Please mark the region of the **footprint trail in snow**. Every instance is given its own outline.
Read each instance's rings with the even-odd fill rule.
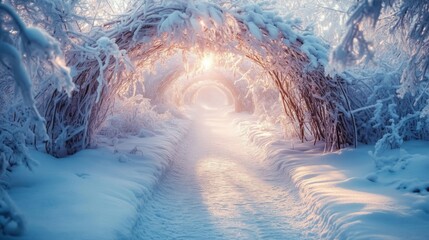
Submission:
[[[302,209],[286,185],[285,180],[276,174],[270,172],[257,153],[258,149],[252,145],[235,129],[231,119],[226,114],[215,111],[206,111],[195,115],[193,126],[188,136],[182,143],[170,171],[165,176],[149,201],[145,203],[141,210],[139,219],[133,230],[133,239],[285,239],[309,239],[309,233],[300,228],[304,214],[298,209]]]

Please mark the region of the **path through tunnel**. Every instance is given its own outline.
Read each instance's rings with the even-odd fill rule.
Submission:
[[[131,232],[131,236],[124,238],[133,240],[146,239],[316,239],[318,227],[313,226],[314,222],[304,220],[314,218],[311,213],[306,211],[299,198],[282,175],[274,174],[269,164],[265,160],[258,146],[250,144],[247,136],[242,134],[234,123],[234,114],[225,110],[226,105],[218,103],[218,99],[227,103],[224,93],[214,87],[205,87],[200,89],[197,97],[196,106],[189,108],[192,124],[186,137],[182,139],[174,161],[169,171],[163,178],[153,195],[139,210],[138,219]]]
[[[146,84],[149,80],[142,72],[157,72],[161,81],[139,92],[162,98],[165,90],[175,83],[175,91],[171,95],[182,101],[180,82],[191,79],[213,68],[225,75],[229,75],[227,88],[235,90],[242,99],[236,102],[245,105],[254,105],[254,111],[269,116],[284,115],[287,128],[303,141],[324,141],[326,150],[331,150],[355,143],[355,126],[347,95],[347,86],[341,77],[326,75],[323,68],[327,61],[327,46],[308,32],[302,32],[291,22],[285,22],[273,13],[264,11],[256,7],[249,7],[245,11],[235,12],[210,3],[197,3],[173,2],[164,6],[146,9],[142,7],[133,9],[123,20],[104,24],[104,32],[99,33],[99,40],[91,45],[96,49],[100,49],[103,54],[99,56],[88,55],[85,59],[78,53],[70,53],[69,64],[76,66],[74,81],[79,88],[70,97],[59,92],[54,93],[45,113],[48,132],[52,140],[47,146],[47,151],[56,156],[64,156],[89,146],[117,98],[139,93],[137,86]],[[171,69],[166,68],[167,63],[175,68]],[[59,121],[60,125],[52,124]],[[273,109],[273,104],[279,107]]]

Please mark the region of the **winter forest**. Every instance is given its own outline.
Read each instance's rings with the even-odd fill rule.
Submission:
[[[429,32],[429,0],[203,0],[0,0],[0,239],[71,239],[331,239],[429,239]]]

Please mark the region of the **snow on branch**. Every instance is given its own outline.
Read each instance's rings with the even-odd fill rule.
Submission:
[[[285,115],[296,123],[297,132],[303,141],[307,139],[324,140],[328,151],[354,142],[349,110],[345,103],[346,97],[340,87],[345,82],[325,75],[324,68],[327,63],[327,45],[308,32],[300,30],[295,21],[282,19],[274,13],[265,11],[258,6],[248,6],[244,8],[224,9],[217,5],[204,2],[167,2],[159,5],[137,6],[121,19],[106,23],[104,30],[95,32],[83,46],[77,46],[68,57],[70,66],[74,66],[74,81],[79,90],[69,99],[60,94],[54,94],[47,107],[46,116],[48,123],[48,132],[52,139],[47,151],[57,156],[65,156],[87,147],[91,142],[92,137],[106,117],[116,95],[124,85],[132,85],[137,77],[129,77],[141,71],[131,72],[126,69],[131,62],[139,70],[152,68],[157,61],[161,61],[181,51],[185,58],[188,51],[203,56],[205,52],[228,52],[247,57],[263,68],[271,77],[283,98]],[[187,64],[184,58],[185,71]]]
[[[365,0],[357,3],[350,10],[351,14],[347,23],[348,30],[339,46],[337,46],[332,55],[332,63],[343,69],[347,66],[349,71],[355,71],[356,63],[360,69],[358,75],[365,75],[366,81],[351,77],[357,86],[352,92],[353,98],[362,98],[364,101],[354,106],[358,109],[367,106],[375,106],[374,111],[365,110],[356,114],[360,119],[358,124],[362,130],[359,139],[364,142],[377,142],[375,155],[381,155],[383,149],[399,147],[404,140],[415,139],[429,139],[425,137],[429,131],[427,109],[429,109],[429,70],[429,1],[371,0]],[[372,85],[368,89],[367,85]],[[369,63],[368,60],[374,61]]]

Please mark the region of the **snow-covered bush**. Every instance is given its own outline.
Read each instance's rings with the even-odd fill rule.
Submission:
[[[173,117],[168,111],[161,113],[156,112],[150,104],[149,99],[145,98],[141,95],[137,95],[129,97],[117,99],[112,107],[111,112],[104,123],[100,131],[100,134],[111,138],[118,138],[125,137],[129,135],[144,135],[145,131],[153,131],[160,128],[162,124],[169,120]]]
[[[12,171],[15,167],[23,165],[30,169],[36,164],[27,153],[27,144],[37,144],[37,141],[46,141],[48,137],[45,131],[45,122],[36,107],[34,85],[39,83],[35,82],[32,77],[40,69],[49,69],[52,77],[55,81],[55,87],[60,90],[64,88],[69,94],[74,88],[68,69],[63,64],[62,54],[58,42],[42,30],[34,27],[28,27],[17,14],[13,8],[0,2],[0,58],[1,62],[0,69],[0,88],[3,102],[0,108],[0,179],[5,179],[7,173]],[[24,228],[23,221],[4,190],[0,188],[0,230],[7,235],[18,235],[22,233]],[[17,89],[14,94],[13,88]]]
[[[399,0],[391,1],[380,0],[374,1],[365,0],[357,3],[349,10],[351,14],[348,23],[348,30],[343,39],[333,53],[333,59],[336,66],[341,65],[341,69],[346,66],[346,78],[355,86],[351,91],[351,97],[354,104],[356,118],[359,131],[358,139],[363,142],[370,143],[377,142],[373,153],[374,157],[381,156],[384,150],[401,146],[403,141],[413,139],[429,140],[429,119],[427,114],[429,94],[427,86],[429,85],[429,42],[429,20],[429,1],[403,1]]]

